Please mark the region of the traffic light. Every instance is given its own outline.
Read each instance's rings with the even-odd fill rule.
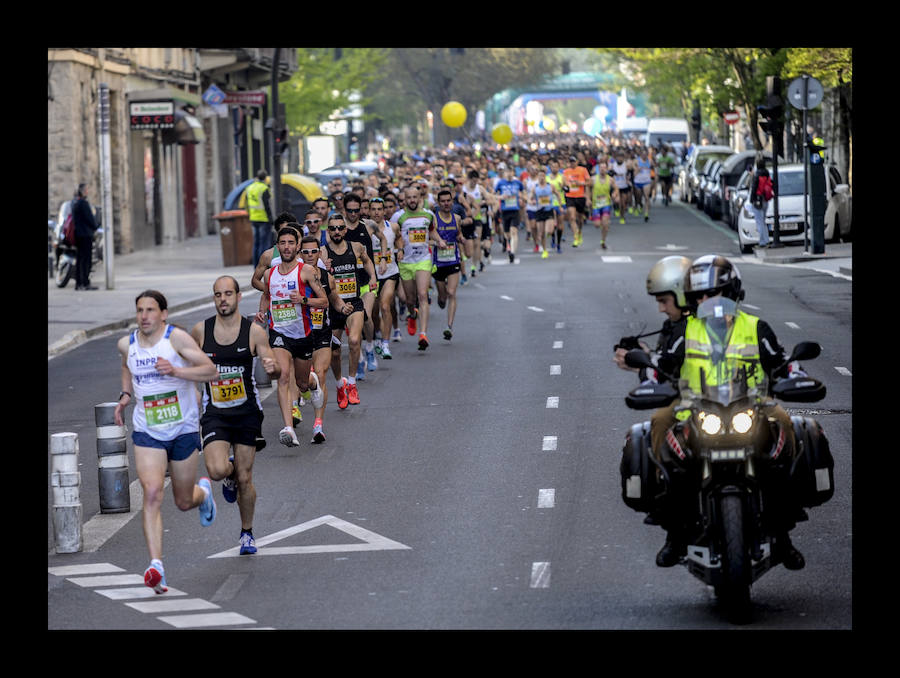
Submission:
[[[756,107],[759,114],[759,119],[758,123],[761,129],[773,139],[773,153],[779,155],[783,155],[783,142],[782,137],[784,108],[780,101],[771,101],[765,105],[760,105]]]
[[[283,119],[276,119],[274,127],[274,150],[277,155],[282,155],[287,149],[289,145],[288,136],[289,138],[289,131],[285,122]]]

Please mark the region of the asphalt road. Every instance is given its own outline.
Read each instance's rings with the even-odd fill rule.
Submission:
[[[213,526],[202,528],[195,510],[182,515],[168,496],[163,507],[165,562],[169,586],[184,594],[137,600],[115,590],[136,587],[147,562],[138,503],[129,522],[106,534],[96,550],[58,556],[53,550],[52,497],[48,502],[48,629],[274,628],[289,629],[728,629],[710,590],[681,568],[659,569],[653,561],[665,535],[622,504],[618,468],[624,434],[647,414],[628,410],[622,400],[636,378],[611,364],[612,347],[621,335],[657,329],[663,320],[645,289],[646,272],[657,259],[673,252],[693,257],[713,251],[733,256],[743,275],[748,310],[768,320],[787,348],[801,340],[820,341],[824,352],[806,368],[828,385],[828,399],[790,412],[814,415],[823,425],[836,461],[834,498],[793,531],[808,566],[798,573],[776,568],[753,586],[754,629],[852,629],[851,422],[852,402],[851,283],[819,272],[742,260],[729,233],[699,220],[686,207],[656,207],[650,223],[613,224],[609,251],[600,251],[598,234],[589,228],[582,249],[565,242],[563,255],[544,260],[526,250],[515,265],[500,260],[462,289],[452,343],[440,337],[445,312],[432,305],[431,348],[421,353],[405,332],[393,355],[360,385],[361,404],[339,412],[330,381],[324,446],[309,445],[312,411],[298,428],[301,448],[286,449],[276,441],[280,423],[275,396],[265,400],[267,448],[258,454],[254,474],[258,495],[254,532],[261,550],[256,556],[232,557],[240,526],[236,505],[226,504],[215,486],[219,514]],[[72,431],[79,433],[85,522],[98,512],[93,405],[116,398],[119,368],[114,335],[92,341],[49,363],[48,433]],[[186,327],[214,313],[210,306],[172,318]],[[55,567],[99,565],[96,575]],[[84,580],[113,574],[133,576],[124,580]],[[257,302],[246,296],[241,310],[249,314]]]

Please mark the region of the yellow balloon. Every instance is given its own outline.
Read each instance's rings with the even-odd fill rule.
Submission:
[[[465,107],[457,101],[451,101],[444,105],[441,111],[441,118],[445,125],[452,128],[456,128],[462,126],[465,122],[467,115]]]
[[[492,137],[494,141],[501,145],[509,143],[513,137],[513,132],[507,123],[496,123],[492,129]]]

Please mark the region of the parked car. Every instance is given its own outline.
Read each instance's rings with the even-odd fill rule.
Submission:
[[[720,180],[719,178],[724,166],[724,162],[716,162],[712,170],[704,183],[703,192],[702,190],[703,197],[702,210],[709,216],[714,219],[718,219],[721,214],[721,204],[722,200]]]
[[[698,182],[697,174],[701,171],[710,158],[721,161],[733,154],[733,150],[728,146],[720,145],[701,145],[693,148],[678,175],[678,185],[681,201],[690,203],[696,201],[696,189]]]
[[[702,170],[696,174],[697,182],[694,188],[696,207],[702,210],[704,206],[704,198],[708,183],[713,173],[722,162],[714,158],[710,158],[706,162]]]
[[[753,175],[753,168],[743,171],[734,187],[731,186],[727,194],[725,220],[732,230],[737,230],[738,217],[745,201],[749,195],[749,190]]]
[[[804,242],[803,204],[804,188],[804,164],[790,164],[778,167],[778,196],[780,241],[785,243]],[[851,236],[852,207],[849,185],[842,183],[838,169],[832,166],[826,169],[826,201],[824,237],[827,242],[837,242],[842,238],[848,241]],[[745,200],[739,212],[737,231],[741,252],[748,254],[759,241],[754,215],[749,208],[749,201]],[[773,231],[774,200],[768,204],[766,220],[771,240]],[[811,220],[811,203],[807,204],[807,217]]]

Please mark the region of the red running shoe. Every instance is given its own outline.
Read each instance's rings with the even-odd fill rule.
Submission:
[[[356,384],[348,384],[346,388],[347,399],[350,403],[355,405],[360,403],[360,401]]]
[[[348,406],[348,388],[342,385],[337,390],[337,399],[338,405],[340,409],[346,409]]]
[[[407,330],[409,335],[414,336],[416,333],[416,329],[417,309],[412,309],[408,316],[407,321]]]

